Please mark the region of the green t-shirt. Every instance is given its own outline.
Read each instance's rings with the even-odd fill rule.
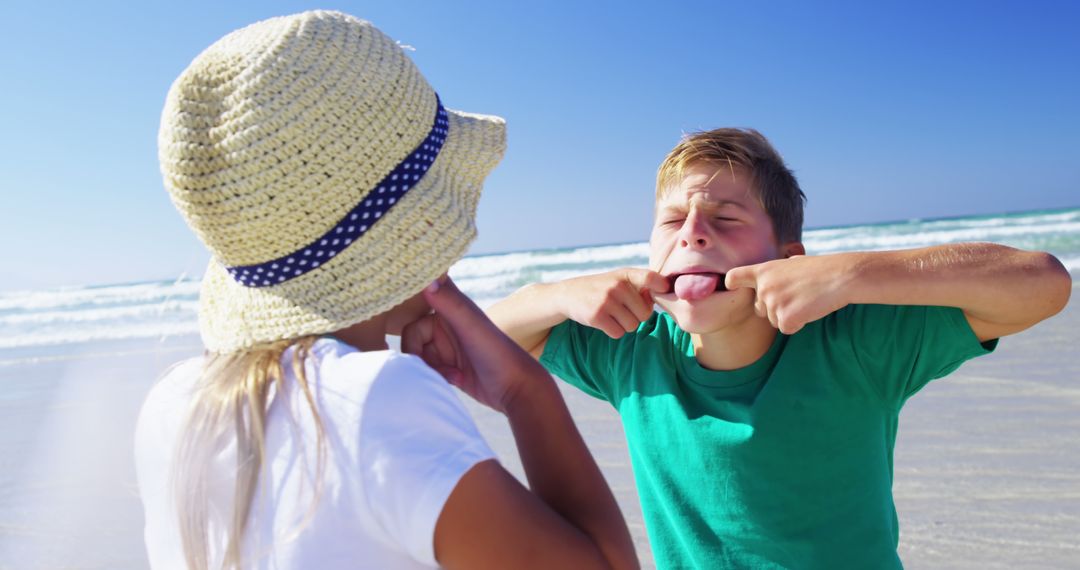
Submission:
[[[806,326],[793,336],[779,334],[765,356],[747,367],[727,372],[703,369],[695,359],[691,339],[666,313],[655,313],[634,332],[614,341],[598,330],[568,320],[552,330],[540,362],[556,376],[617,408],[622,420],[653,553],[659,568],[901,568],[897,552],[899,529],[892,493],[893,455],[899,411],[905,401],[929,381],[950,373],[966,360],[992,351],[997,341],[980,344],[959,309],[939,307],[853,305]]]

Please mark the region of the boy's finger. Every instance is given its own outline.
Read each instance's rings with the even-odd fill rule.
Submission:
[[[780,324],[778,316],[776,310],[772,307],[767,307],[767,317],[773,327],[779,329]]]
[[[756,279],[754,270],[754,266],[745,266],[743,267],[733,268],[726,273],[724,283],[725,289],[732,290],[747,287],[752,288],[756,288]]]
[[[642,319],[637,319],[635,312],[625,306],[623,306],[612,312],[611,315],[623,332],[631,332],[637,329],[638,325]]]
[[[642,322],[651,316],[653,309],[653,300],[651,295],[647,290],[639,297],[635,296],[626,307],[631,312],[638,323]]]
[[[789,335],[793,335],[800,331],[803,328],[804,324],[794,323],[796,324],[787,323],[783,326],[785,326],[787,330],[779,327],[782,333]]]
[[[625,333],[625,329],[616,321],[614,317],[608,316],[604,316],[594,325],[608,336],[614,339],[621,338]]]
[[[617,310],[623,310],[628,313],[627,318],[631,318],[636,319],[635,325],[646,319],[651,315],[653,302],[650,290],[646,289],[621,290],[616,302],[621,303],[621,307],[617,307]]]
[[[766,318],[768,317],[768,309],[766,305],[763,300],[759,297],[755,302],[755,306],[754,304],[756,314],[761,317]]]
[[[662,275],[655,271],[644,269],[637,269],[630,272],[630,280],[637,290],[645,290],[657,293],[665,293],[669,291],[671,286],[670,282]]]

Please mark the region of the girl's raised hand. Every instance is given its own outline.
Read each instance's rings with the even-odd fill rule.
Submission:
[[[402,350],[420,357],[449,382],[482,404],[504,413],[522,391],[529,374],[548,375],[535,360],[498,329],[475,303],[461,292],[449,277],[444,275],[425,289],[424,296],[434,312],[406,326],[402,335]]]

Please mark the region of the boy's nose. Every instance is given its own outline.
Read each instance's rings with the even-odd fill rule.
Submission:
[[[696,248],[704,248],[708,246],[708,242],[707,238],[703,237],[696,237],[698,238],[687,239],[683,239],[681,243],[682,247],[690,247],[692,244]]]
[[[682,229],[684,234],[680,238],[680,246],[686,248],[702,249],[706,248],[710,245],[711,239],[706,228],[698,219],[697,215],[691,215],[687,220]]]

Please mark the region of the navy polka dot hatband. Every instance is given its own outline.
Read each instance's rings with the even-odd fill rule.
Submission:
[[[166,99],[159,134],[159,156],[165,187],[182,216],[213,256],[201,283],[199,316],[201,336],[210,351],[231,352],[268,342],[336,331],[385,312],[416,294],[462,256],[475,236],[475,210],[484,179],[501,158],[506,143],[503,119],[444,109],[438,97],[401,48],[371,24],[337,12],[314,11],[259,22],[229,34],[198,55],[173,84]]]
[[[229,274],[241,285],[255,287],[275,285],[313,270],[361,237],[373,225],[427,172],[441,149],[446,136],[448,123],[446,112],[440,102],[433,127],[423,142],[376,185],[377,190],[363,199],[331,229],[314,241],[290,253],[272,260],[252,265],[227,267]]]

